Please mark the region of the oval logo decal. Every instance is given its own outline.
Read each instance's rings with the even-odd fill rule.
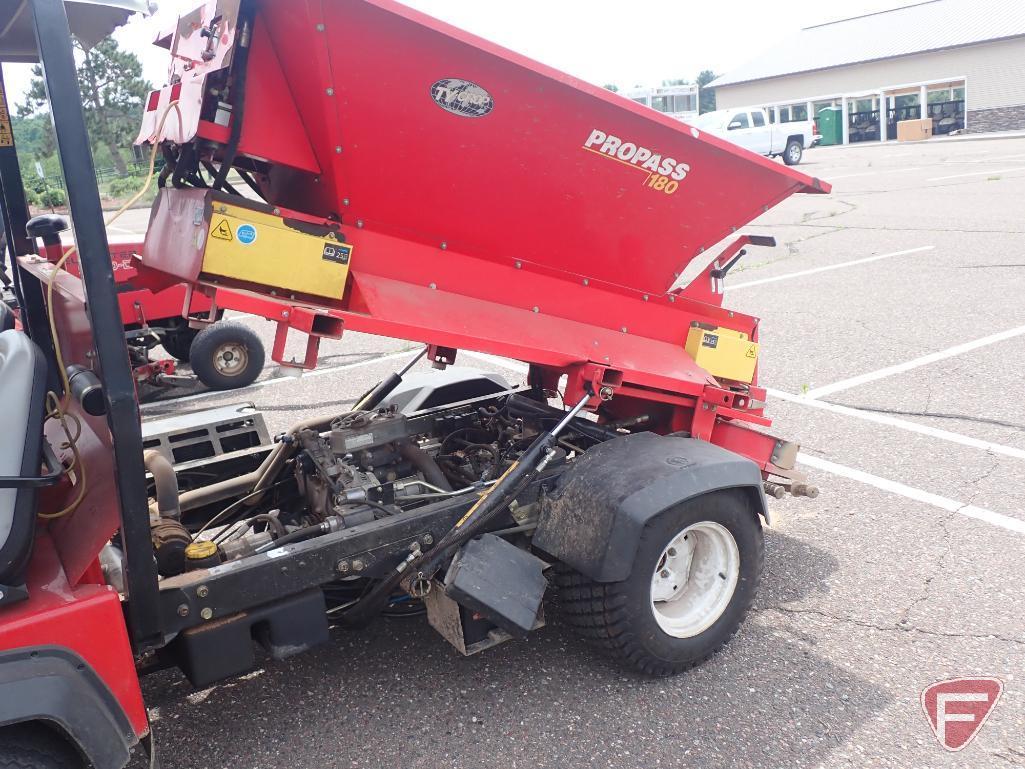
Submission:
[[[494,99],[488,91],[473,82],[453,78],[439,80],[431,86],[431,97],[440,107],[453,114],[465,117],[484,117],[494,109]]]

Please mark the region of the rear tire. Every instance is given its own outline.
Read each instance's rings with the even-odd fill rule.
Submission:
[[[0,728],[0,769],[84,769],[86,763],[77,751],[54,730],[41,723],[26,723]]]
[[[685,502],[656,518],[643,531],[629,578],[619,583],[599,583],[564,566],[556,572],[558,604],[565,622],[586,641],[641,672],[653,676],[667,676],[687,670],[709,659],[735,635],[754,599],[763,569],[764,545],[760,520],[738,492],[719,491]]]
[[[250,385],[256,380],[264,366],[265,352],[259,337],[249,328],[239,323],[231,322],[219,322],[200,331],[191,345],[190,361],[193,371],[202,383],[211,389],[218,390],[236,389]]]
[[[801,142],[795,139],[793,139],[788,142],[782,157],[786,165],[791,166],[797,165],[801,162],[803,155],[803,147]]]

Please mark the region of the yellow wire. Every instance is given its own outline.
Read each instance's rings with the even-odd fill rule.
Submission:
[[[81,433],[81,424],[77,417],[67,411],[71,390],[60,342],[56,327],[53,297],[54,282],[69,258],[78,252],[77,244],[73,244],[54,266],[47,288],[47,307],[49,326],[54,346],[55,356],[63,387],[64,395],[62,400],[52,391],[47,393],[47,419],[58,419],[68,440],[60,446],[62,450],[70,448],[73,455],[71,464],[64,469],[65,475],[76,470],[78,491],[74,501],[62,510],[54,513],[38,513],[38,517],[47,520],[61,518],[77,510],[85,496],[87,485],[85,465],[81,461],[77,443]],[[109,226],[140,199],[147,191],[155,174],[155,163],[159,141],[153,142],[147,176],[140,190],[105,222],[105,226]],[[158,140],[172,107],[177,112],[180,122],[182,117],[177,100],[169,103],[162,114],[156,133]],[[77,423],[78,430],[73,438],[68,427],[68,417]]]

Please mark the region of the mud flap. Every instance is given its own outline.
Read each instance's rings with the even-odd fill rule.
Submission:
[[[533,545],[598,582],[624,581],[630,574],[641,533],[649,521],[678,504],[714,491],[734,488],[746,498],[753,515],[765,517],[767,512],[760,469],[752,461],[703,440],[639,433],[608,441],[586,452],[559,479],[554,491],[543,499]]]

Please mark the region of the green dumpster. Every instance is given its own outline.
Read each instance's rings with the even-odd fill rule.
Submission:
[[[838,107],[827,107],[820,110],[817,115],[817,119],[819,132],[822,137],[821,141],[821,145],[835,145],[842,144],[843,140],[842,109]]]

